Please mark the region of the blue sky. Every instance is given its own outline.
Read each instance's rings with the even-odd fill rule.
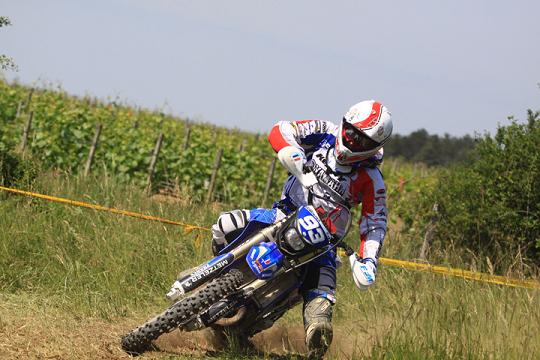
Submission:
[[[460,135],[486,131],[494,132],[498,123],[505,124],[508,114],[523,119],[527,108],[540,109],[540,28],[538,24],[540,1],[463,0],[445,1],[340,1],[296,0],[292,1],[232,0],[227,1],[135,0],[48,0],[0,0],[0,15],[9,16],[14,26],[0,29],[0,52],[11,56],[19,66],[20,72],[4,74],[9,79],[17,78],[26,84],[59,83],[70,93],[95,95],[101,98],[119,98],[131,104],[163,109],[167,112],[245,130],[265,132],[278,120],[318,118],[338,122],[349,106],[363,99],[377,98],[392,110],[396,131],[404,135],[422,127],[432,133]]]

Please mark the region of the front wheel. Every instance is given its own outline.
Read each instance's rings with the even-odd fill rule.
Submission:
[[[241,283],[244,275],[239,270],[233,269],[230,272],[212,281],[205,287],[176,303],[169,308],[164,312],[148,321],[144,324],[125,335],[122,339],[122,349],[131,355],[139,355],[150,348],[151,342],[164,333],[169,332],[180,327],[190,321],[193,317],[219,300],[227,296],[236,290]]]

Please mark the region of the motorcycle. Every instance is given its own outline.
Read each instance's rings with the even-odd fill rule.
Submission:
[[[289,159],[282,161],[289,171],[305,185],[306,197],[309,201],[286,215],[281,220],[275,221],[276,209],[257,209],[240,235],[219,252],[216,257],[181,275],[174,283],[167,296],[174,303],[162,313],[123,336],[121,343],[123,350],[132,355],[138,355],[151,348],[153,341],[163,334],[178,329],[185,331],[201,330],[207,327],[220,327],[241,335],[246,339],[269,327],[286,312],[301,301],[300,288],[305,276],[306,265],[329,253],[334,256],[338,247],[343,248],[348,255],[355,253],[343,240],[348,231],[351,221],[350,208],[326,195],[324,185],[312,179],[306,179],[307,174],[292,162],[295,154],[290,154]]]

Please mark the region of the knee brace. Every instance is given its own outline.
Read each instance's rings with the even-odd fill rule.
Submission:
[[[230,241],[237,237],[247,224],[250,219],[250,210],[233,210],[233,211],[222,213],[219,217],[216,223],[212,227],[212,235],[213,239],[212,243],[212,247],[215,254],[225,247]]]

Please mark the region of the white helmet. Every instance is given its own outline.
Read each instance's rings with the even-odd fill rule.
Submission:
[[[345,115],[339,128],[339,132],[336,138],[335,150],[336,160],[341,164],[349,164],[364,160],[376,154],[390,137],[393,127],[390,113],[387,108],[380,103],[374,100],[370,100],[360,102],[352,106]]]

